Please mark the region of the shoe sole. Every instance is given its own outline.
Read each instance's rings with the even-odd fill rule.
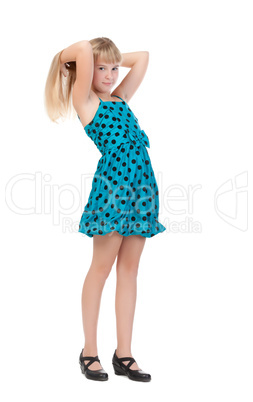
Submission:
[[[126,373],[125,372],[122,368],[113,363],[113,366],[115,374],[121,376],[126,376],[131,380],[141,382],[149,382],[151,381],[151,377],[150,379],[140,378],[133,378]]]

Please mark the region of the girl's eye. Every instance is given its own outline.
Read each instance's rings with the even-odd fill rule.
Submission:
[[[100,70],[103,70],[105,68],[103,67],[99,67]],[[114,67],[116,68],[113,68],[113,70],[118,70],[118,67]]]

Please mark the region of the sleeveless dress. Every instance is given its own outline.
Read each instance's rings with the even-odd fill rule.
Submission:
[[[139,235],[149,238],[167,229],[158,221],[159,211],[159,192],[156,180],[147,149],[150,145],[147,135],[140,127],[137,119],[127,103],[118,96],[114,95],[122,101],[100,101],[97,111],[91,122],[84,127],[85,132],[98,148],[102,155],[98,162],[87,204],[84,208],[79,225],[79,232],[83,233],[90,237],[94,235],[104,235],[110,232],[116,231],[124,236]]]

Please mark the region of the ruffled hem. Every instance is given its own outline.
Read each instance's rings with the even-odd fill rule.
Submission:
[[[109,233],[116,231],[120,234],[126,237],[133,235],[140,235],[147,238],[150,238],[156,235],[165,231],[166,227],[161,224],[155,217],[155,224],[151,225],[147,222],[136,222],[133,224],[126,222],[108,223],[103,225],[103,220],[100,224],[94,221],[92,225],[89,222],[89,226],[86,226],[85,223],[80,223],[78,232],[85,234],[89,237],[93,237],[94,234],[103,236]]]

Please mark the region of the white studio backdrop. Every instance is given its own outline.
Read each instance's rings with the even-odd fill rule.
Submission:
[[[24,396],[27,401],[107,400],[156,399],[158,394],[171,401],[252,401],[252,252],[252,155],[251,139],[252,135],[252,14],[250,1],[122,1],[116,2],[54,1],[49,4],[26,1],[6,3],[1,17],[2,87],[1,149],[2,223],[1,306],[2,327],[1,336],[2,391],[5,401],[13,401]],[[138,280],[138,294],[133,336],[133,354],[142,369],[151,373],[152,381],[148,384],[140,384],[114,375],[111,362],[116,343],[114,304],[116,275],[114,268],[105,285],[100,312],[98,334],[99,356],[109,375],[109,382],[101,384],[86,380],[81,374],[78,359],[84,341],[81,317],[81,289],[92,258],[92,239],[77,232],[78,224],[91,187],[91,182],[100,154],[86,134],[77,118],[56,125],[49,120],[44,110],[44,86],[52,58],[59,51],[75,42],[101,36],[110,37],[122,52],[148,50],[150,54],[149,66],[143,82],[129,104],[151,141],[149,152],[160,193],[160,220],[166,227],[167,231],[147,240],[141,259]],[[128,72],[122,67],[120,79]]]

